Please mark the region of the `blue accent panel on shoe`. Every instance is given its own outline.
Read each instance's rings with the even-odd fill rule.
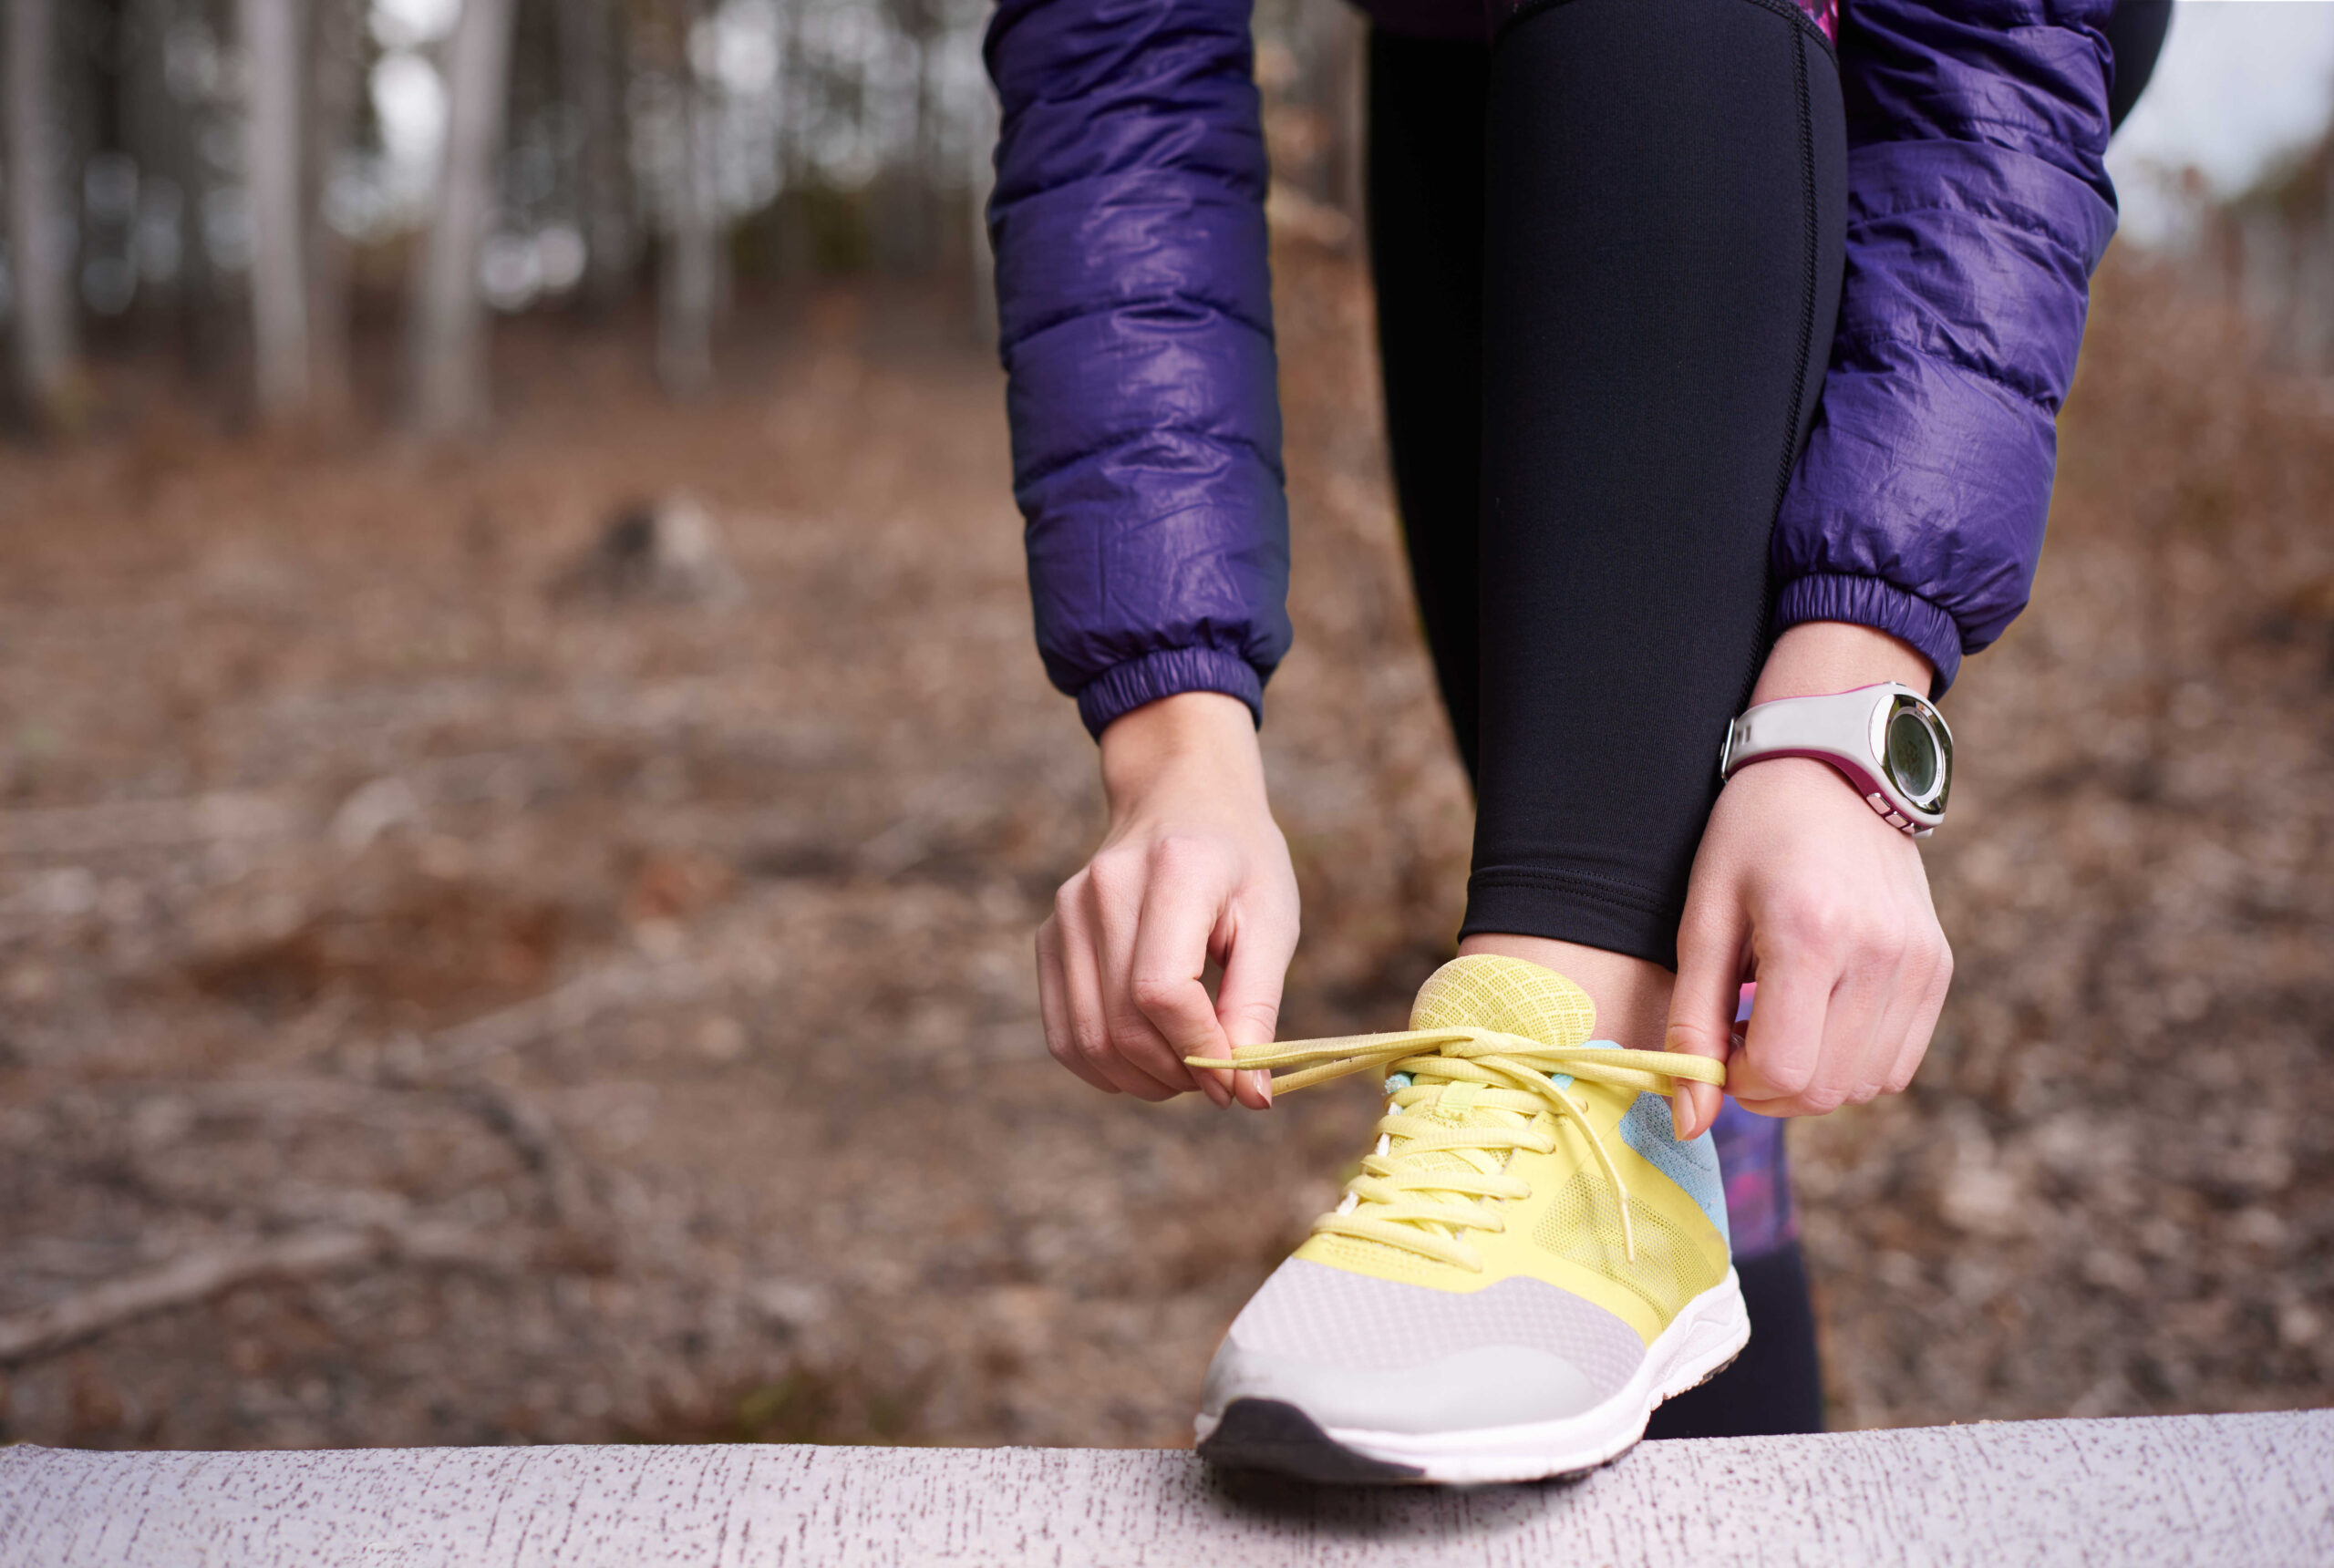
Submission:
[[[1697,1204],[1731,1247],[1724,1187],[1714,1140],[1709,1131],[1683,1143],[1675,1137],[1671,1103],[1661,1095],[1643,1091],[1619,1122],[1618,1130],[1629,1147],[1672,1181]]]

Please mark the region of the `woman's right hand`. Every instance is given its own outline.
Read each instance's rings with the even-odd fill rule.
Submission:
[[[1097,1088],[1159,1101],[1196,1088],[1223,1107],[1234,1099],[1260,1110],[1271,1103],[1267,1073],[1187,1069],[1187,1056],[1229,1057],[1234,1047],[1273,1040],[1286,968],[1298,934],[1298,893],[1286,841],[1270,815],[1255,726],[1245,704],[1225,695],[1194,691],[1146,705],[1114,720],[1101,737],[1101,768],[1110,816],[1108,834],[1090,862],[1062,886],[1037,939],[1040,1004],[1049,1052],[1064,1066]],[[1218,994],[1211,999],[1203,975],[1210,959],[1223,967]]]

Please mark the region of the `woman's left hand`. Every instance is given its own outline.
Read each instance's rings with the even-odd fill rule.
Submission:
[[[1722,789],[1697,854],[1678,938],[1678,966],[1666,1047],[1728,1062],[1728,1092],[1749,1111],[1773,1116],[1813,1115],[1905,1089],[1925,1055],[1951,979],[1952,963],[1915,841],[1877,817],[1838,772],[1822,761],[1782,758],[1747,766]],[[1844,690],[1891,679],[1926,688],[1926,663],[1905,645],[1864,628],[1814,622],[1790,629],[1771,655],[1752,700]],[[1715,1120],[1720,1096],[1711,1085],[1682,1085],[1674,1109],[1679,1137],[1697,1136]],[[1757,1005],[1742,1037],[1734,1035],[1738,992],[1744,978],[1758,982]]]

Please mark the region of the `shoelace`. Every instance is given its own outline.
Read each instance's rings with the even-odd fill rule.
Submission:
[[[1481,1258],[1465,1240],[1466,1231],[1503,1232],[1505,1221],[1482,1200],[1527,1198],[1530,1185],[1503,1169],[1513,1150],[1551,1153],[1556,1145],[1555,1118],[1569,1118],[1583,1133],[1618,1202],[1627,1258],[1637,1261],[1628,1188],[1589,1114],[1551,1075],[1668,1095],[1681,1078],[1724,1086],[1724,1064],[1694,1056],[1596,1046],[1559,1047],[1489,1029],[1459,1027],[1297,1040],[1236,1048],[1232,1058],[1187,1057],[1186,1065],[1217,1070],[1292,1068],[1271,1080],[1276,1094],[1377,1068],[1388,1068],[1392,1107],[1375,1127],[1379,1140],[1337,1210],[1317,1220],[1313,1231],[1385,1243],[1480,1274]],[[1429,1168],[1420,1157],[1434,1153],[1454,1154],[1464,1168]],[[1470,1116],[1477,1109],[1513,1112],[1517,1119],[1480,1120]]]

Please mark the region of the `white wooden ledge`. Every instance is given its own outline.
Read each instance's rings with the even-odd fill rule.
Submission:
[[[2228,1564],[2252,1568],[2334,1564],[2334,1411],[2283,1414],[2006,1424],[1779,1439],[1652,1443],[1579,1484],[1456,1491],[1328,1491],[1220,1480],[1178,1451],[853,1449],[764,1446],[108,1454],[23,1448],[0,1450],[0,1561],[12,1568],[647,1568],[780,1564],[1042,1564],[1066,1568],[1244,1568],[1250,1564],[1655,1565],[1803,1564]]]

